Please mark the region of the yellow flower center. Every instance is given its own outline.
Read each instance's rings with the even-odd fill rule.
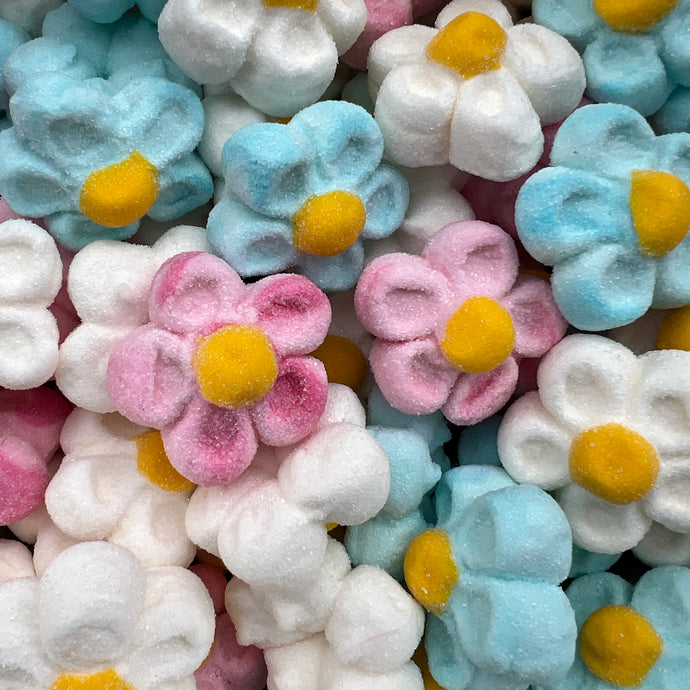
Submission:
[[[135,690],[134,686],[122,679],[114,669],[109,669],[95,674],[62,674],[52,684],[50,690]]]
[[[598,16],[614,31],[629,33],[643,33],[650,29],[677,6],[679,0],[593,0],[593,7]]]
[[[635,170],[632,174],[632,181],[629,202],[632,215],[634,228],[638,236],[638,242],[643,254],[655,257],[662,257],[677,247],[690,229],[690,189],[681,179],[669,173],[650,170]]]
[[[404,576],[409,591],[420,604],[437,615],[442,615],[446,604],[450,597],[459,577],[459,571],[454,559],[449,536],[443,529],[433,528],[423,532],[413,539],[408,547],[404,561]]]
[[[645,678],[660,656],[663,649],[663,640],[647,618],[628,606],[618,605],[609,605],[595,611],[588,617],[581,629],[579,643],[581,656],[588,669],[596,676],[617,687],[635,687],[641,685]]]
[[[262,0],[265,7],[285,7],[305,10],[311,12],[315,12],[318,5],[319,0]]]
[[[641,499],[654,487],[659,470],[659,459],[654,447],[641,435],[618,423],[610,423],[604,425],[590,428],[577,435],[571,445],[569,456],[570,477],[573,481],[604,500],[616,504],[628,504]]]
[[[459,74],[465,79],[469,79],[480,74],[499,69],[501,65],[500,61],[507,42],[507,34],[497,22],[487,15],[476,12],[466,12],[457,17],[437,33],[427,46],[426,55],[428,59],[451,69]]]
[[[366,210],[359,196],[347,191],[336,190],[322,194],[311,196],[293,216],[293,241],[297,252],[318,256],[334,256],[350,248],[358,238],[366,223]]]
[[[91,173],[82,186],[80,194],[80,209],[83,214],[98,224],[109,227],[120,227],[130,224],[144,216],[155,203],[159,188],[158,174],[155,167],[136,150],[124,160]]]
[[[671,311],[664,319],[657,334],[656,343],[656,349],[673,349],[690,351],[690,306],[686,306]]]
[[[278,365],[276,356],[270,341],[262,330],[254,326],[238,324],[225,326],[200,339],[193,358],[193,366],[198,384],[205,399],[216,406],[234,408],[250,404],[260,399],[272,389],[278,375]]]
[[[324,364],[329,382],[343,384],[355,390],[359,388],[365,380],[368,370],[367,360],[355,343],[345,337],[329,334],[321,345],[311,354]]]
[[[495,300],[487,297],[471,297],[464,302],[448,320],[440,347],[448,362],[457,369],[472,373],[480,373],[490,371],[503,363],[512,352],[515,341],[515,332],[512,319],[507,309]]]
[[[166,491],[179,493],[191,490],[195,485],[183,476],[171,465],[164,448],[160,432],[153,430],[133,437],[137,447],[137,467],[140,473],[152,483]]]

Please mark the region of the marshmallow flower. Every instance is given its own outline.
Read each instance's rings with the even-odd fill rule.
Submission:
[[[307,355],[324,340],[332,315],[327,297],[304,277],[281,273],[247,286],[225,261],[203,252],[183,252],[166,261],[156,274],[149,295],[149,324],[142,326],[118,343],[110,356],[107,378],[109,393],[118,410],[135,423],[161,430],[164,448],[174,468],[196,484],[226,484],[240,475],[253,459],[259,440],[271,446],[284,446],[298,442],[314,430],[325,407],[327,395],[327,377],[322,363]]]
[[[528,393],[509,407],[499,429],[498,444],[502,464],[515,480],[553,490],[571,525],[575,544],[592,552],[615,553],[637,546],[655,521],[675,532],[690,533],[690,502],[687,488],[690,481],[690,438],[684,416],[690,405],[690,353],[673,350],[653,351],[636,358],[626,347],[596,335],[577,335],[568,336],[543,359],[538,372],[539,392]]]
[[[558,34],[536,24],[513,25],[509,13],[499,0],[453,0],[437,15],[436,28],[415,25],[390,31],[374,43],[369,54],[369,87],[376,106],[374,115],[383,133],[387,154],[394,162],[411,167],[451,164],[460,169],[487,179],[502,181],[514,179],[533,168],[542,153],[543,141],[541,126],[559,121],[577,106],[585,86],[584,71],[578,53]]]
[[[304,109],[287,124],[259,123],[242,128],[224,145],[223,168],[227,193],[209,214],[208,237],[213,249],[243,276],[265,275],[295,267],[323,290],[339,291],[354,287],[364,262],[363,241],[390,236],[402,222],[408,203],[408,186],[404,176],[388,163],[382,162],[383,142],[378,125],[364,109],[351,103],[326,100]]]
[[[212,602],[202,582],[188,570],[173,566],[147,570],[124,548],[103,542],[86,542],[67,549],[54,560],[40,579],[32,577],[15,578],[0,585],[0,608],[3,612],[3,624],[0,628],[0,686],[30,688],[34,690],[65,690],[69,688],[133,690],[195,689],[193,673],[206,657],[213,641],[215,616]]]
[[[561,126],[555,138],[551,154],[551,166],[536,173],[522,187],[516,202],[516,223],[519,237],[527,250],[536,260],[554,267],[551,281],[556,302],[569,323],[582,330],[602,330],[631,323],[651,308],[660,309],[678,307],[690,303],[690,277],[686,268],[690,259],[690,169],[688,165],[689,133],[679,133],[657,137],[643,118],[630,107],[613,104],[595,104],[578,109]]]
[[[168,0],[158,21],[160,39],[170,56],[187,74],[200,83],[209,84],[227,83],[251,105],[270,115],[288,117],[319,99],[333,79],[339,56],[352,45],[365,26],[367,13],[364,0],[224,0],[212,3],[202,3],[197,0]]]
[[[514,242],[499,227],[482,222],[470,221],[447,226],[434,236],[421,257],[404,254],[389,254],[374,260],[363,272],[356,290],[355,305],[361,323],[377,338],[370,352],[370,365],[382,393],[393,407],[408,414],[428,414],[440,409],[450,422],[461,425],[473,424],[498,411],[513,395],[518,377],[518,362],[523,357],[540,357],[564,336],[566,324],[553,302],[549,285],[540,278],[518,274],[518,262]]]

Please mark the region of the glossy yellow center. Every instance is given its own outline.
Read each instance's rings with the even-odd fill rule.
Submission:
[[[663,640],[647,618],[628,606],[618,605],[610,605],[597,610],[590,615],[582,626],[579,643],[581,656],[588,669],[596,676],[617,687],[635,687],[641,685],[645,678],[660,656],[663,649]]]
[[[268,338],[262,330],[250,325],[227,325],[200,339],[193,358],[193,365],[197,381],[205,399],[217,406],[232,408],[240,407],[257,401],[271,390],[277,378],[278,366],[276,355]]]
[[[657,334],[656,343],[656,349],[673,349],[690,351],[690,306],[686,306],[671,311],[664,319]]]
[[[265,7],[285,7],[305,10],[311,12],[315,12],[318,5],[319,0],[262,0]]]
[[[160,431],[152,430],[133,437],[137,447],[137,467],[140,473],[152,483],[166,491],[179,493],[193,489],[195,485],[183,476],[171,465],[164,448]]]
[[[423,532],[413,539],[408,547],[404,561],[404,573],[407,586],[410,592],[421,605],[436,615],[442,615],[446,604],[451,595],[459,577],[459,571],[453,557],[452,548],[448,534],[443,529],[435,528]]]
[[[680,0],[593,0],[593,7],[598,16],[614,31],[629,33],[642,33],[648,31],[665,16],[675,8]]]
[[[448,362],[457,369],[472,373],[480,373],[490,371],[503,363],[512,352],[515,341],[515,332],[512,319],[507,309],[495,300],[487,297],[473,297],[466,300],[450,318],[439,346]]]
[[[91,173],[82,186],[80,194],[80,211],[94,222],[107,227],[119,227],[127,225],[139,219],[147,213],[155,203],[159,188],[158,174],[155,166],[136,151],[122,161]]]
[[[648,170],[637,170],[632,172],[632,182],[629,202],[632,215],[634,228],[638,236],[638,242],[643,254],[658,257],[662,257],[677,247],[690,229],[690,188],[679,178],[667,172]]]
[[[322,194],[311,196],[293,217],[293,241],[297,252],[318,256],[334,256],[350,248],[358,238],[366,223],[366,210],[359,196],[347,191],[336,190]]]
[[[114,669],[109,669],[95,674],[62,674],[52,684],[50,690],[135,690],[134,686],[122,679]]]
[[[480,74],[499,69],[501,65],[501,60],[507,41],[507,34],[497,22],[487,15],[477,12],[466,12],[457,17],[437,33],[427,46],[426,55],[428,59],[449,68],[459,74],[465,79],[469,79]]]
[[[577,435],[571,445],[569,456],[569,465],[571,480],[606,501],[616,504],[627,504],[641,499],[654,487],[659,470],[659,459],[654,447],[641,435],[618,423],[611,423],[590,428]]]
[[[343,384],[355,390],[361,386],[367,376],[368,368],[367,360],[356,344],[346,337],[328,334],[321,345],[311,354],[324,364],[329,382]]]

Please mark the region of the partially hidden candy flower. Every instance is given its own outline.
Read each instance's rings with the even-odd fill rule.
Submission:
[[[8,56],[21,44],[29,40],[28,34],[19,26],[7,20],[0,18],[0,72]],[[0,130],[10,126],[9,116],[9,95],[6,90],[3,77],[0,75]]]
[[[653,351],[636,358],[626,347],[600,336],[576,334],[563,339],[541,362],[538,374],[539,391],[526,394],[509,407],[499,429],[498,444],[502,464],[515,480],[553,490],[571,525],[575,544],[593,552],[616,553],[638,545],[655,521],[674,532],[690,533],[690,501],[687,488],[690,477],[690,434],[684,417],[690,406],[690,353],[675,350]]]
[[[686,268],[690,254],[690,166],[690,133],[679,133],[657,137],[643,118],[630,107],[613,104],[593,104],[579,109],[566,119],[556,135],[551,154],[551,166],[536,173],[522,187],[516,202],[516,223],[519,236],[528,252],[539,261],[554,268],[551,281],[555,300],[566,319],[578,329],[602,330],[630,323],[641,316],[650,308],[673,308],[690,303],[690,280]]]
[[[172,464],[181,474],[198,484],[226,484],[240,475],[253,459],[259,440],[268,445],[283,446],[298,442],[314,430],[326,405],[327,379],[322,363],[307,355],[324,340],[332,315],[326,295],[304,277],[290,274],[275,275],[246,286],[236,272],[218,257],[199,252],[183,252],[166,261],[156,274],[149,295],[149,322],[119,342],[110,356],[107,379],[110,396],[119,411],[135,423],[161,430],[165,450]]]
[[[297,114],[288,124],[259,123],[243,128],[227,141],[223,151],[223,169],[226,183],[225,194],[209,215],[208,236],[213,249],[244,276],[264,275],[295,267],[324,290],[344,290],[354,286],[361,272],[364,260],[363,240],[379,239],[391,235],[402,222],[408,203],[408,186],[403,175],[388,163],[382,162],[383,142],[378,125],[363,108],[343,101],[325,101],[313,105]]]
[[[76,10],[85,17],[93,21],[105,24],[115,22],[136,5],[141,13],[152,22],[157,22],[159,15],[165,4],[166,0],[67,0],[70,7]]]
[[[436,28],[415,25],[390,31],[373,44],[369,57],[369,86],[375,105],[375,117],[383,132],[387,155],[396,163],[412,167],[451,164],[457,168],[488,179],[503,181],[516,178],[534,167],[542,152],[543,140],[540,126],[558,121],[574,109],[582,96],[585,84],[584,71],[577,52],[558,34],[536,24],[513,25],[508,10],[497,0],[454,0],[443,9],[436,20]]]
[[[391,254],[380,257],[366,267],[357,286],[355,300],[358,315],[364,326],[377,337],[370,352],[370,364],[378,385],[390,404],[406,414],[428,414],[440,409],[452,423],[465,425],[475,423],[498,411],[513,394],[518,378],[518,363],[522,357],[540,357],[564,336],[566,324],[553,302],[549,285],[538,277],[519,274],[516,248],[509,236],[496,226],[476,221],[448,225],[433,237],[421,258],[405,254]]]

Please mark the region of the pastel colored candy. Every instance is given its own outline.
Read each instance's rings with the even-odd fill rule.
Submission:
[[[677,86],[668,98],[665,104],[649,119],[658,134],[664,134],[676,132],[686,132],[690,131],[690,117],[688,114],[690,111],[690,88],[683,86]]]
[[[96,22],[109,23],[116,21],[126,12],[136,5],[144,16],[152,22],[156,23],[166,0],[67,0],[69,6],[75,9],[89,19]]]
[[[19,45],[29,40],[28,34],[18,25],[10,21],[0,18],[0,69],[2,69],[7,58]],[[6,91],[3,77],[0,75],[0,130],[7,127],[11,124],[8,117],[9,97]]]
[[[8,539],[0,539],[0,585],[12,579],[24,577],[33,577],[35,574],[33,566],[32,554],[27,547],[17,541]]]
[[[55,9],[61,5],[62,0],[5,0],[0,7],[0,17],[13,22],[20,26],[32,36],[40,35],[43,22],[47,13]]]

